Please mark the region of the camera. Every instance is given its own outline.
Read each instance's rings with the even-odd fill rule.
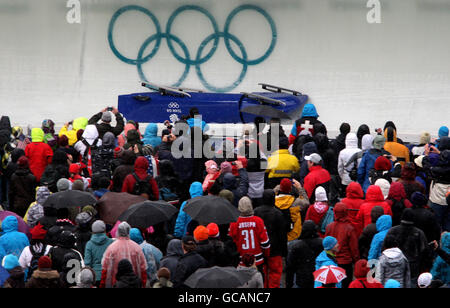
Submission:
[[[107,111],[112,111],[113,109],[113,107],[107,107]]]

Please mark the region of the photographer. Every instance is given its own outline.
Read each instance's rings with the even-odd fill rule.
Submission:
[[[92,124],[96,125],[99,134],[99,138],[102,139],[104,134],[107,132],[111,132],[117,137],[124,129],[124,120],[122,116],[119,112],[117,108],[113,107],[107,107],[102,110],[98,113],[93,116],[89,119],[88,124]],[[115,115],[116,119],[116,126],[112,127],[110,124],[112,119],[111,112]],[[101,123],[96,123],[101,120]]]

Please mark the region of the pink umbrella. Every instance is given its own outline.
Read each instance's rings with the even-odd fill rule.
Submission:
[[[31,236],[31,235],[29,231],[30,227],[24,222],[23,218],[16,214],[16,213],[8,211],[0,211],[0,222],[1,222],[8,216],[13,216],[17,218],[18,222],[18,231],[23,233],[27,235],[30,240]]]
[[[314,280],[323,284],[338,283],[340,282],[347,277],[344,269],[336,266],[330,265],[328,266],[324,266],[314,272],[313,271],[314,279]]]

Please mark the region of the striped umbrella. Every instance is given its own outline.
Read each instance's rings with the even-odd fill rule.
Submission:
[[[328,266],[324,266],[314,272],[313,271],[314,279],[314,280],[323,284],[338,283],[340,282],[347,277],[344,269],[336,266],[330,265]]]

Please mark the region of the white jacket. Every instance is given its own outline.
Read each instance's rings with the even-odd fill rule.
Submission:
[[[342,185],[349,185],[352,181],[349,176],[349,172],[353,167],[353,163],[345,169],[345,166],[352,156],[356,153],[361,152],[361,149],[358,148],[358,140],[356,134],[352,133],[348,133],[345,140],[346,148],[342,150],[339,154],[338,161],[338,172],[341,179]],[[357,161],[358,167],[361,159],[360,157]]]
[[[24,270],[30,267],[30,263],[32,259],[33,256],[30,250],[30,246],[28,246],[24,248],[19,258],[19,263],[20,265]],[[47,246],[44,255],[48,255],[49,252],[52,246],[48,245]],[[39,250],[40,252],[42,248],[42,244],[37,244],[35,245],[39,245]],[[36,249],[37,249],[37,247],[33,248]]]

